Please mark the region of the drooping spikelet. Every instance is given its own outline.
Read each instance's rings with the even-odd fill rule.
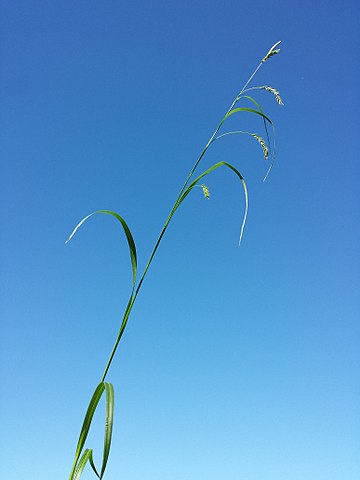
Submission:
[[[284,105],[282,99],[281,99],[279,91],[274,88],[273,88],[269,86],[263,86],[261,88],[272,93],[275,97],[278,104],[282,106]]]
[[[258,135],[259,134],[254,133],[250,134],[259,142],[263,150],[264,155],[264,159],[267,159],[269,155],[269,151],[267,146],[263,138]]]
[[[203,193],[205,198],[210,199],[210,192],[207,186],[203,184],[201,185],[200,185],[203,191]]]
[[[280,41],[273,45],[273,46],[265,56],[262,60],[262,64],[263,63],[268,60],[271,56],[278,54],[280,51],[280,49],[275,48],[282,42]]]

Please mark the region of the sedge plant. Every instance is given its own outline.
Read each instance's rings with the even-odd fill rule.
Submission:
[[[244,178],[238,169],[231,164],[224,161],[219,162],[199,174],[195,175],[202,159],[213,143],[230,135],[247,135],[255,139],[262,148],[263,156],[266,161],[271,156],[271,162],[264,179],[266,179],[273,165],[275,158],[275,128],[272,121],[263,111],[259,103],[248,92],[263,90],[271,93],[279,105],[283,105],[279,92],[274,88],[267,85],[255,86],[251,85],[256,74],[263,64],[280,51],[279,46],[280,42],[276,42],[265,55],[233,101],[203,149],[195,162],[178,194],[153,248],[144,270],[139,278],[137,274],[137,253],[134,238],[126,221],[118,213],[108,210],[99,210],[91,213],[81,220],[72,232],[66,242],[70,241],[80,227],[91,217],[98,214],[110,215],[119,222],[125,235],[129,249],[132,272],[132,283],[130,296],[123,315],[118,334],[101,378],[94,392],[87,408],[81,429],[70,474],[69,480],[79,480],[88,462],[97,478],[103,479],[109,456],[113,430],[114,414],[114,389],[113,384],[107,381],[108,373],[125,330],[133,307],[157,251],[165,233],[176,211],[195,187],[201,188],[205,198],[210,198],[209,188],[202,182],[208,174],[220,168],[226,168],[232,171],[238,178],[242,185],[245,201],[244,212],[241,225],[239,243],[241,242],[247,217],[249,204],[247,187]],[[101,468],[95,466],[92,449],[85,446],[95,411],[105,391],[105,428],[102,461]],[[265,139],[257,133],[243,130],[227,131],[222,132],[224,124],[229,117],[246,112],[252,114],[259,118],[265,133]]]

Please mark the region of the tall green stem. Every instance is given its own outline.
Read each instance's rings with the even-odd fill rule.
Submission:
[[[131,311],[142,285],[154,257],[169,224],[177,208],[182,195],[183,194],[200,162],[218,133],[226,118],[229,113],[233,108],[241,96],[264,62],[263,59],[246,82],[241,90],[231,104],[226,113],[213,133],[189,173],[184,184],[181,189],[177,197],[165,223],[159,235],[137,286],[132,292],[126,309],[124,314],[122,323],[117,337],[102,377],[101,382],[105,380],[118,346],[127,324]]]

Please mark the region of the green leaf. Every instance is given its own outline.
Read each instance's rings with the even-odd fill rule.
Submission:
[[[92,454],[89,458],[89,462],[96,476],[100,479],[100,476],[98,472],[94,463],[93,457]]]
[[[135,243],[133,237],[129,228],[125,221],[120,215],[115,212],[108,210],[98,210],[88,215],[82,219],[74,229],[68,238],[65,243],[69,242],[83,223],[91,217],[96,214],[106,214],[111,215],[117,219],[121,224],[125,233],[129,247],[131,263],[132,264],[133,282],[133,288],[136,282],[137,266],[137,256]]]
[[[79,438],[76,450],[72,469],[69,480],[75,480],[74,476],[77,468],[78,461],[84,446],[89,430],[92,420],[94,414],[101,397],[105,389],[105,385],[102,381],[97,387],[91,399],[84,419]],[[85,450],[85,452],[89,450]]]
[[[70,480],[78,479],[86,464],[88,459],[98,479],[102,479],[105,471],[109,455],[113,428],[114,406],[114,389],[112,383],[101,382],[97,387],[91,399],[85,416],[77,446],[72,470],[70,476]],[[98,473],[93,461],[92,450],[86,449],[83,454],[80,460],[79,459],[87,437],[93,417],[104,390],[106,393],[106,404],[105,429],[103,455],[103,460],[100,475]],[[79,470],[80,469],[79,476],[76,476]]]
[[[254,109],[242,107],[238,107],[238,108],[233,109],[229,112],[227,114],[224,118],[222,122],[222,123],[229,117],[235,113],[242,111],[244,111],[257,114],[257,115],[261,116],[261,117],[272,125],[272,122],[269,117],[268,117],[261,111],[256,110]]]
[[[245,98],[249,100],[253,103],[258,107],[259,112],[263,113],[263,111],[259,103],[252,97],[248,95],[243,95],[239,97],[239,100],[243,98]]]
[[[76,467],[74,472],[71,478],[71,480],[79,480],[82,474],[88,460],[91,464],[93,464],[92,451],[91,449],[86,449],[81,457],[80,461]]]
[[[180,198],[178,202],[174,211],[178,208],[190,192],[197,184],[200,180],[211,172],[215,170],[220,167],[224,166],[230,169],[237,175],[241,182],[243,187],[245,198],[245,210],[241,226],[239,244],[241,241],[246,221],[248,212],[248,192],[246,184],[244,179],[240,172],[232,165],[226,162],[222,161],[215,164],[200,175],[191,183]]]
[[[112,384],[105,382],[106,400],[106,407],[105,430],[104,440],[103,459],[102,466],[100,474],[100,478],[102,478],[105,471],[109,455],[110,448],[111,442],[113,425],[114,407],[114,389]]]

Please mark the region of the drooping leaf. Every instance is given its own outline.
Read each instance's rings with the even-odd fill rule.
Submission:
[[[263,113],[260,111],[254,109],[243,107],[238,107],[233,109],[229,112],[227,114],[224,118],[223,121],[224,121],[232,115],[238,112],[244,111],[247,112],[254,113],[260,116],[272,125],[272,122],[269,117],[268,117]]]
[[[107,214],[112,216],[116,218],[120,222],[122,226],[127,239],[128,244],[130,253],[130,257],[132,266],[133,280],[133,287],[136,283],[137,265],[137,257],[136,246],[133,237],[129,228],[125,221],[120,215],[115,212],[108,210],[98,210],[88,215],[82,219],[74,229],[68,238],[65,243],[68,243],[73,237],[77,231],[82,225],[88,219],[96,214]]]
[[[259,103],[252,97],[248,95],[242,95],[239,97],[239,101],[241,99],[247,99],[256,105],[259,111],[259,112],[263,113],[263,111]]]
[[[230,169],[237,175],[241,182],[243,187],[245,198],[245,210],[241,226],[239,244],[241,241],[246,221],[248,212],[248,192],[246,184],[244,178],[238,170],[232,165],[226,162],[222,161],[215,164],[200,175],[192,182],[190,184],[180,198],[176,206],[175,210],[178,208],[190,192],[197,184],[200,180],[211,172],[222,166],[226,167]]]

